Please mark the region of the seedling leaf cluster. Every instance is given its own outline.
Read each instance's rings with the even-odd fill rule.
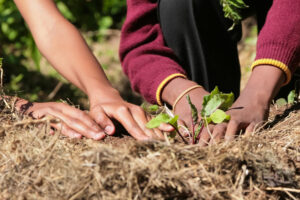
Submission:
[[[200,112],[192,102],[189,95],[186,96],[191,112],[191,118],[192,126],[189,135],[189,144],[198,144],[200,139],[202,130],[209,124],[213,123],[214,124],[219,124],[230,120],[230,115],[226,114],[226,112],[232,105],[234,101],[234,94],[232,93],[226,94],[219,91],[218,86],[208,95],[204,96],[203,100],[202,109]],[[155,128],[159,127],[161,123],[167,123],[173,126],[175,130],[183,140],[186,143],[188,143],[180,133],[177,121],[179,116],[171,116],[165,113],[161,113],[149,122],[146,126],[148,128]]]

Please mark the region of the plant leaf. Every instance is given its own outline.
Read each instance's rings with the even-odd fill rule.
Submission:
[[[209,95],[205,95],[203,98],[203,106],[207,104],[208,102],[214,95],[219,94],[219,90],[217,85],[214,89]]]
[[[167,122],[173,126],[173,127],[178,128],[178,123],[177,122],[179,117],[177,114],[175,117],[171,118],[169,122]]]
[[[193,123],[196,124],[198,120],[198,111],[195,105],[192,103],[189,95],[186,96],[188,103],[189,103],[192,115]]]
[[[161,113],[151,120],[146,124],[146,127],[150,129],[156,128],[160,126],[160,124],[164,123],[168,123],[176,127],[177,127],[177,124],[178,116],[176,116],[173,118],[169,116],[169,115],[165,113]]]
[[[276,101],[276,105],[280,107],[287,105],[287,101],[283,98],[278,99]]]
[[[226,111],[231,107],[234,102],[235,97],[233,93],[232,92],[228,94],[223,94],[225,93],[220,94],[221,97],[224,101],[220,107],[221,110],[225,110]]]
[[[288,98],[288,104],[293,104],[294,103],[296,98],[296,94],[295,90],[293,90],[289,93]]]
[[[159,106],[157,105],[152,105],[148,107],[149,110],[153,112],[157,111],[159,108]]]
[[[157,105],[149,105],[149,106],[145,103],[144,102],[141,106],[145,112],[151,113],[152,112],[156,112],[159,108],[159,106]]]
[[[219,124],[225,121],[229,121],[230,119],[230,115],[228,115],[222,110],[218,109],[213,113],[211,114],[210,118],[215,124]]]
[[[210,117],[209,115],[209,117],[205,117],[204,119],[205,123],[204,125],[206,126],[212,122],[212,119]]]
[[[2,68],[3,58],[0,58],[0,68]]]
[[[206,117],[210,116],[213,112],[221,106],[224,101],[225,100],[221,99],[220,95],[214,95],[209,101],[208,100],[206,104],[203,104],[203,106],[201,114],[202,117]]]
[[[195,133],[194,140],[196,140],[197,139],[199,135],[203,125],[203,121],[201,119],[201,121],[198,125],[197,130],[196,128]]]
[[[207,117],[211,115],[216,109],[220,109],[226,111],[231,107],[234,101],[234,94],[232,93],[227,94],[225,93],[220,92],[217,86],[216,86],[214,90],[211,93],[211,94],[204,96],[203,101],[201,115],[203,117]]]

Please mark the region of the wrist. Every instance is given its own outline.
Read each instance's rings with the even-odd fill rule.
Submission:
[[[269,104],[278,92],[285,80],[285,76],[284,72],[280,69],[270,65],[260,65],[253,69],[253,71],[248,81],[244,90],[243,89],[243,93],[247,93],[252,95],[251,96],[259,101],[259,103],[265,104]]]
[[[118,101],[123,100],[119,93],[116,89],[112,87],[107,87],[109,88],[98,88],[94,90],[91,91],[88,95],[88,96],[90,103],[90,107],[92,107],[94,105],[101,103],[105,103],[114,101]]]
[[[198,84],[190,80],[185,79],[180,77],[176,78],[175,78],[168,83],[165,87],[162,92],[162,100],[166,103],[170,105],[173,105],[178,97],[186,90],[194,86],[197,86]],[[188,94],[190,94],[197,93],[199,97],[199,95],[203,96],[207,94],[207,93],[204,88],[195,88],[182,97],[178,102],[178,103]]]

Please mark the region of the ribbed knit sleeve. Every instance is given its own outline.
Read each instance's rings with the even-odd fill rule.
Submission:
[[[176,77],[185,77],[185,71],[180,67],[172,50],[165,46],[163,36],[157,17],[157,0],[127,0],[127,17],[122,29],[120,49],[120,57],[123,69],[126,74],[129,78],[133,89],[141,94],[148,101],[152,103],[157,103],[161,104],[161,100],[160,98],[162,89],[167,83],[169,81]]]
[[[268,13],[266,21],[258,37],[257,50],[257,54],[253,67],[263,64],[268,64],[273,65],[282,69],[285,73],[287,78],[286,83],[290,81],[291,74],[295,69],[300,59],[300,2],[299,0],[274,0],[273,4]]]

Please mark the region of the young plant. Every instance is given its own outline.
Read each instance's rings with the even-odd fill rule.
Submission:
[[[298,100],[297,95],[295,90],[292,90],[288,95],[287,99],[283,98],[281,98],[277,99],[275,103],[276,105],[276,106],[280,107],[288,105],[291,105],[297,102],[298,102]]]
[[[199,122],[198,121],[198,117],[197,118],[194,116],[196,112],[198,116],[198,112],[196,108],[192,103],[189,96],[187,96],[187,99],[189,103],[193,120],[191,133],[192,137],[192,144],[195,144],[199,142],[201,135],[202,134],[200,134],[204,127],[211,123],[215,124],[219,124],[230,120],[230,115],[226,114],[225,112],[230,108],[234,101],[234,94],[232,93],[226,94],[219,91],[218,87],[217,87],[208,95],[204,96],[203,101],[201,113],[201,118]],[[194,127],[198,127],[197,129]]]
[[[203,98],[203,103],[201,112],[201,120],[199,117],[199,113],[195,105],[191,101],[190,97],[187,95],[187,100],[190,106],[191,112],[192,129],[190,136],[190,144],[197,144],[200,139],[200,134],[204,128],[206,126],[211,123],[218,124],[230,120],[230,116],[225,113],[231,106],[234,101],[234,93],[226,94],[219,91],[217,86],[211,93]],[[148,128],[154,128],[158,127],[162,123],[167,123],[173,126],[176,132],[182,139],[186,143],[187,143],[184,138],[180,133],[178,129],[178,123],[177,125],[178,116],[174,116],[174,117],[170,115],[165,113],[161,113],[156,117],[149,122],[146,126]]]
[[[160,126],[163,123],[169,124],[174,128],[176,133],[180,136],[183,141],[183,142],[187,144],[187,142],[179,131],[178,122],[177,124],[178,119],[178,115],[177,115],[173,117],[169,115],[166,113],[161,113],[158,115],[146,124],[146,127],[150,129],[156,128]]]

